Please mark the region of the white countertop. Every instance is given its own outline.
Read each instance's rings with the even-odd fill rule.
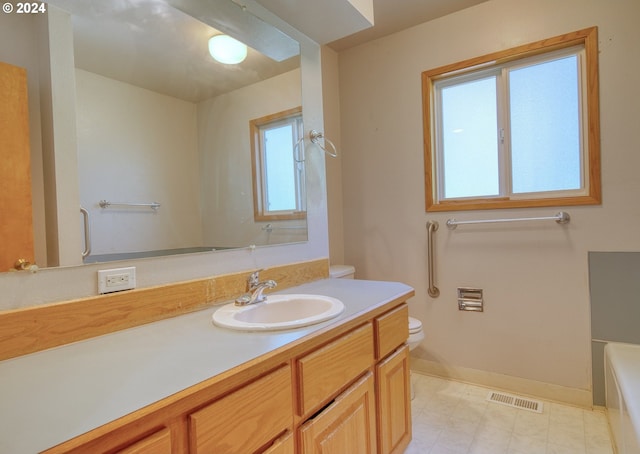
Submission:
[[[367,311],[371,307],[391,301],[413,289],[402,283],[339,279],[323,279],[275,293],[300,293],[319,294],[339,298],[345,305],[345,311],[335,319],[305,328],[270,333],[242,332],[216,327],[210,318],[217,307],[212,307],[196,312],[0,362],[0,452],[15,454],[25,453],[32,454],[51,447],[176,393],[340,321]]]

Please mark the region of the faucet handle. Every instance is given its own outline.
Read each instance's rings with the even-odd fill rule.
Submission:
[[[260,280],[259,279],[259,274],[262,269],[258,270],[257,270],[250,274],[250,275],[247,280],[247,285],[249,291],[259,284]]]

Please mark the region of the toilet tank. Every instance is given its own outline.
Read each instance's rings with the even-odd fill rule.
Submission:
[[[331,265],[329,272],[331,278],[354,279],[355,269],[353,266],[347,265]]]

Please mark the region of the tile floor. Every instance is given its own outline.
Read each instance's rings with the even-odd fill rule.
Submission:
[[[413,440],[404,454],[613,454],[606,415],[602,412],[584,410],[566,405],[543,401],[543,414],[486,401],[489,389],[424,375],[413,372],[412,377],[414,385],[415,397],[412,402]]]

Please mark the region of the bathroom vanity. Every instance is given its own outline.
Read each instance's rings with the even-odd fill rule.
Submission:
[[[213,307],[0,362],[0,387],[4,395],[0,416],[3,426],[1,452],[92,453],[105,452],[138,453],[313,453],[317,452],[402,453],[411,439],[407,298],[414,294],[411,288],[401,283],[334,279],[322,279],[286,289],[280,293],[301,293],[331,296],[344,302],[345,310],[338,318],[299,329],[271,332],[240,332],[214,326],[210,319],[217,307]]]

